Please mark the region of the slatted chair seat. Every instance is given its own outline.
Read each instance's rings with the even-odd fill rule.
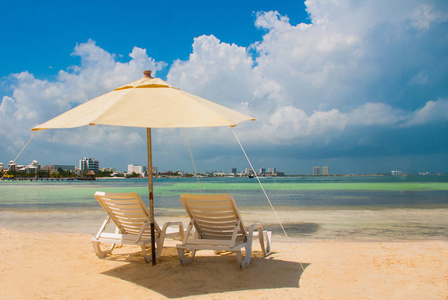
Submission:
[[[151,245],[151,236],[149,211],[138,193],[114,193],[96,192],[94,197],[105,211],[107,216],[96,236],[92,237],[92,241],[95,252],[99,258],[103,258],[108,255],[111,254],[116,245],[120,245],[124,244],[131,245],[139,245],[141,249],[146,262],[151,261],[151,256],[146,254],[146,248]],[[156,257],[160,257],[163,249],[164,241],[166,237],[180,237],[182,240],[184,236],[184,231],[182,222],[166,222],[161,229],[155,221]],[[115,224],[116,228],[114,233],[105,231],[111,220]],[[112,244],[108,250],[101,250],[101,244]]]
[[[196,251],[201,250],[229,251],[236,253],[239,268],[247,267],[250,263],[252,248],[252,242],[254,238],[258,238],[265,257],[270,253],[271,243],[271,231],[264,231],[261,224],[253,224],[248,228],[246,228],[241,217],[233,197],[228,194],[207,195],[199,194],[182,194],[180,200],[190,218],[190,221],[185,235],[182,244],[177,245],[178,253],[181,264],[185,264],[193,261]],[[243,247],[245,250],[245,257],[243,261],[242,252]],[[190,257],[186,256],[185,251],[191,251]]]

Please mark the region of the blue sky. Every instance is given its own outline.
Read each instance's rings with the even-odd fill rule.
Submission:
[[[131,4],[125,1],[58,1],[3,1],[0,24],[2,40],[9,46],[1,48],[1,76],[32,69],[36,76],[52,76],[59,70],[80,62],[78,58],[69,56],[76,44],[86,42],[91,39],[108,52],[126,56],[134,46],[145,48],[152,57],[170,63],[177,59],[188,59],[194,37],[213,34],[225,43],[234,43],[240,46],[249,47],[253,42],[261,39],[263,31],[254,27],[256,12],[275,10],[289,16],[293,23],[307,22],[308,15],[303,2],[282,0],[273,4],[273,1],[213,1],[165,1],[161,2],[137,1]]]
[[[30,128],[84,102],[140,77],[142,69],[153,69],[157,76],[180,88],[255,117],[257,121],[239,125],[236,129],[256,168],[276,167],[290,174],[311,174],[313,166],[329,165],[331,173],[372,173],[399,170],[406,172],[448,172],[448,3],[441,1],[309,1],[168,1],[157,3],[145,1],[129,3],[124,1],[3,1],[0,16],[0,108],[0,162],[6,163],[14,158],[31,135]],[[116,167],[123,171],[128,163],[145,164],[145,130],[97,127],[39,132],[17,162],[27,164],[36,158],[41,164],[76,164],[81,157],[89,156],[100,160],[100,167]],[[229,129],[187,130],[199,171],[218,170],[229,171],[231,167],[246,168],[247,164]],[[155,130],[154,162],[162,170],[175,169],[191,171],[192,167],[183,130]]]

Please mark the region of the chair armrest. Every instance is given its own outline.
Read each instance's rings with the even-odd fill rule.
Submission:
[[[168,222],[164,223],[163,227],[173,226],[174,225],[182,225],[183,228],[183,223],[179,221],[171,221],[173,222]]]
[[[251,225],[250,226],[248,232],[248,236],[252,238],[253,236],[254,231],[257,229],[258,229],[258,233],[259,235],[262,234],[263,230],[263,226],[259,223],[255,223]]]
[[[162,234],[165,234],[168,227],[173,226],[179,226],[179,233],[182,240],[183,240],[184,236],[184,228],[183,223],[179,221],[174,221],[176,222],[168,222],[164,223],[163,227],[162,228]]]
[[[260,240],[260,235],[262,240],[263,236],[262,238],[263,232],[263,228],[261,224],[259,223],[255,223],[251,225],[250,225],[249,229],[247,232],[248,239],[248,243],[251,245],[252,244],[253,236],[255,230],[258,230],[258,236]]]
[[[265,256],[269,255],[269,254],[271,250],[271,232],[269,231],[264,231],[262,225],[259,223],[255,223],[250,226],[248,232],[248,242],[252,243],[254,231],[258,229],[258,237],[263,254]]]

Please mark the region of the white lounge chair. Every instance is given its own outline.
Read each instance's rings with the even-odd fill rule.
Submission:
[[[92,237],[92,241],[95,252],[98,257],[102,258],[111,253],[116,245],[126,244],[131,245],[140,245],[144,257],[146,262],[151,261],[151,255],[147,255],[146,250],[151,244],[150,220],[148,210],[138,193],[114,193],[96,192],[94,197],[106,212],[107,216],[96,236]],[[156,258],[159,258],[162,252],[165,238],[179,236],[182,240],[184,236],[184,231],[182,222],[166,222],[161,229],[155,221]],[[116,225],[115,233],[104,232],[111,219]],[[112,244],[108,250],[101,250],[100,243]],[[173,228],[168,226],[177,226]]]
[[[185,264],[193,261],[195,254],[197,250],[215,250],[215,252],[228,251],[236,253],[239,268],[244,268],[248,266],[251,258],[253,238],[259,238],[264,257],[270,253],[271,243],[271,231],[264,231],[261,224],[252,224],[247,231],[234,200],[232,196],[228,194],[207,195],[189,194],[182,194],[180,200],[191,219],[182,243],[177,245],[178,253],[181,264]],[[188,258],[185,254],[186,251],[191,251],[191,255]],[[242,252],[243,247],[245,250],[245,257],[243,261]],[[193,229],[195,232],[191,235]]]

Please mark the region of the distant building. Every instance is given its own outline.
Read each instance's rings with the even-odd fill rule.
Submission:
[[[100,173],[99,172],[99,161],[95,160],[92,158],[84,157],[86,158],[82,158],[79,162],[79,168],[82,174],[83,173],[87,173],[88,171],[92,171],[96,174]]]
[[[137,165],[129,164],[127,173],[130,174],[134,173],[139,174],[143,176],[145,176],[146,168],[146,166],[141,165]]]
[[[68,171],[74,173],[75,171],[75,166],[71,165],[46,165],[41,169],[47,171],[51,174],[56,174],[60,171],[58,170],[61,169],[64,171]]]
[[[4,164],[2,163],[0,163],[0,172],[3,171],[4,167]]]
[[[245,174],[248,175],[253,175],[254,173],[252,169],[250,168],[246,168],[245,170]]]
[[[218,177],[226,177],[228,174],[224,172],[220,171],[216,171],[218,172],[214,172],[213,175],[213,176]]]
[[[231,168],[231,174],[232,172],[235,176],[237,173],[237,168]]]
[[[259,171],[258,175],[264,175],[266,173],[266,169],[264,168],[260,168]]]
[[[396,176],[403,175],[403,172],[401,171],[393,170],[395,171],[391,171],[391,175]]]
[[[39,163],[35,160],[33,160],[29,165],[25,167],[25,172],[31,174],[36,174],[40,171],[41,167]]]
[[[267,172],[265,173],[271,174],[272,174],[272,175],[277,173],[277,172],[276,168],[268,168]]]
[[[323,166],[322,169],[322,175],[326,176],[330,175],[329,171],[329,167],[327,166]]]
[[[321,174],[321,167],[314,167],[313,170],[313,175],[316,176],[320,176]]]

